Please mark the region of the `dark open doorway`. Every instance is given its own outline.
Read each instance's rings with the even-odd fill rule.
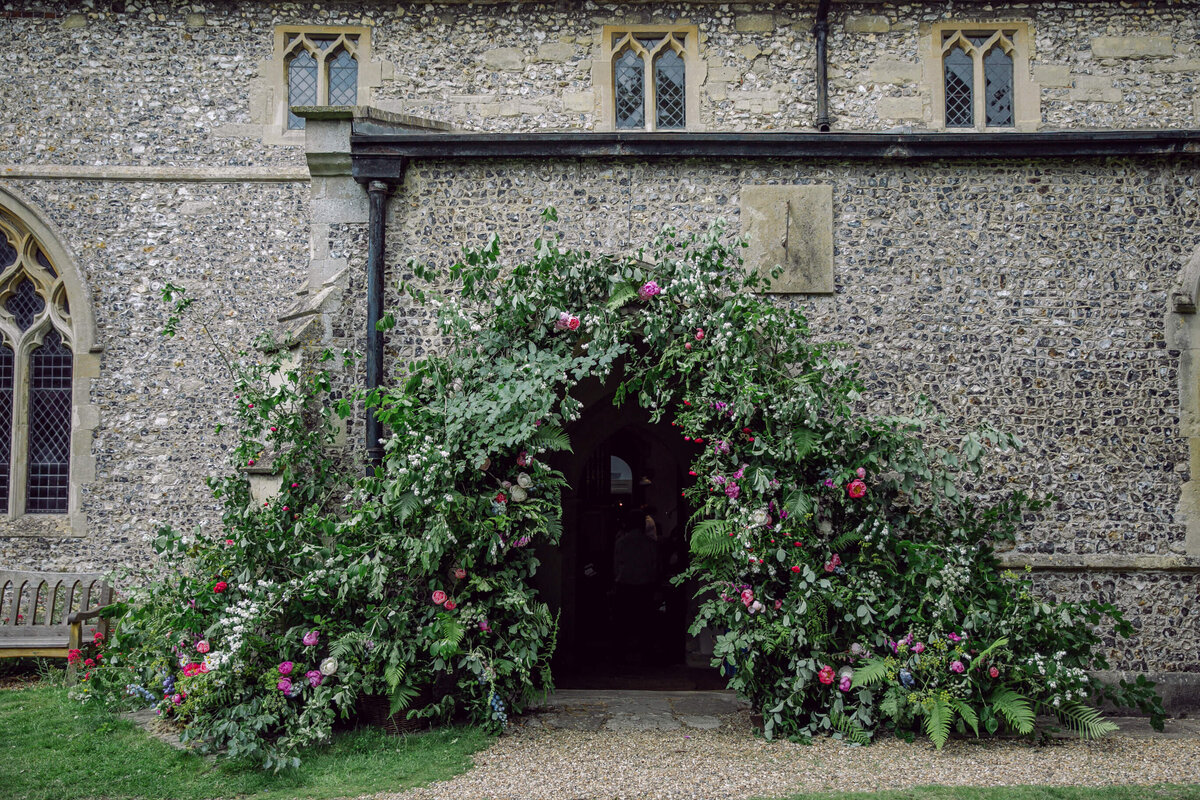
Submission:
[[[631,403],[613,407],[611,395],[595,401],[570,432],[575,455],[560,464],[571,488],[563,497],[564,534],[560,546],[540,553],[543,564],[537,580],[541,594],[560,615],[560,630],[553,670],[559,688],[604,688],[680,690],[724,688],[724,681],[708,665],[707,642],[688,637],[687,629],[693,615],[692,586],[672,586],[669,579],[683,570],[687,562],[686,524],[690,511],[681,495],[694,448],[667,421],[651,424],[646,413]]]

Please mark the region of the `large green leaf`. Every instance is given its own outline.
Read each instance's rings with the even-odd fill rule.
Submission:
[[[1031,733],[1034,727],[1035,715],[1027,698],[1010,689],[1002,688],[991,694],[990,703],[997,715],[1005,719],[1012,729],[1023,735]]]

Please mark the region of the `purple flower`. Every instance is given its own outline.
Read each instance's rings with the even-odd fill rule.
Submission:
[[[948,634],[948,638],[952,641],[957,643],[957,642],[961,641],[962,637],[955,633],[952,632]]]
[[[483,632],[491,632],[488,620],[483,618],[478,624],[479,630]]]
[[[302,637],[302,641],[305,646],[315,646],[319,640],[319,632],[314,630],[307,633]]]
[[[314,669],[304,673],[311,687],[316,688],[322,684],[324,677],[320,671]]]
[[[852,678],[849,676],[844,676],[840,682],[839,686],[840,692],[847,692],[850,690],[852,683]]]
[[[715,443],[714,446],[714,453],[718,455],[730,453],[730,447],[728,443],[722,440]]]
[[[648,281],[639,289],[638,294],[639,298],[644,301],[648,300],[661,292],[661,289],[655,281]]]
[[[293,686],[291,679],[286,677],[280,679],[277,683],[277,689],[286,694],[292,692]]]
[[[285,661],[280,663],[278,667],[278,672],[282,675],[287,675],[292,672],[294,667],[294,663],[290,661]]]
[[[833,480],[830,478],[824,479],[823,485],[827,488],[833,488],[834,484]]]
[[[729,499],[737,499],[740,493],[740,488],[736,482],[730,481],[726,484],[725,493]]]
[[[519,538],[513,543],[513,547],[518,548],[522,548],[526,546],[531,542],[531,538],[527,535],[524,535]]]
[[[961,674],[965,671],[965,667],[960,660],[955,660],[949,665],[950,671]]]
[[[920,642],[916,642],[912,647],[912,651],[918,654],[922,653],[925,649],[925,645]]]

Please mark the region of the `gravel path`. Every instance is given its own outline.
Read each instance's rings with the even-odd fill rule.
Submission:
[[[1181,738],[1112,738],[1100,741],[1056,740],[1039,746],[1022,741],[952,740],[940,754],[925,740],[909,745],[893,738],[866,748],[853,747],[825,738],[807,746],[784,742],[767,742],[727,727],[717,731],[641,731],[629,732],[553,730],[526,725],[475,756],[476,768],[454,779],[401,794],[375,795],[381,800],[475,799],[568,800],[587,798],[735,798],[776,797],[804,791],[896,789],[929,784],[985,786],[1026,784],[1077,785],[1200,783],[1200,739],[1192,736]]]

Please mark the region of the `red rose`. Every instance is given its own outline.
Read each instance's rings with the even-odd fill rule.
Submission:
[[[578,329],[580,325],[580,321],[578,317],[571,316],[568,321],[568,327],[572,332]]]
[[[466,575],[466,570],[462,568],[456,568],[453,573],[455,578],[459,580],[465,579]]]
[[[456,603],[452,600],[446,600],[444,606],[446,610],[454,610],[456,607]]]
[[[443,590],[437,590],[432,593],[432,600],[436,605],[441,605],[447,602],[448,596]]]
[[[222,593],[228,588],[228,584],[223,581],[218,581],[214,586],[212,590],[215,593]]]
[[[495,495],[495,501],[499,503],[503,504],[507,502],[507,498],[503,492],[500,492]]]
[[[1000,673],[997,667],[994,666],[989,669],[989,674],[991,678],[998,678]]]
[[[88,667],[93,667],[95,666],[95,662],[93,659],[89,658],[84,660],[84,665]]]
[[[82,659],[82,655],[81,650],[77,649],[70,649],[68,655],[68,663],[73,664],[78,663]]]
[[[866,494],[866,487],[864,482],[857,479],[847,484],[847,491],[850,497],[855,499],[860,498]]]
[[[801,567],[797,565],[795,565],[790,568],[793,573],[798,573],[801,571]]]
[[[825,664],[818,673],[818,677],[821,683],[826,684],[832,684],[835,678],[835,672],[831,666]]]

